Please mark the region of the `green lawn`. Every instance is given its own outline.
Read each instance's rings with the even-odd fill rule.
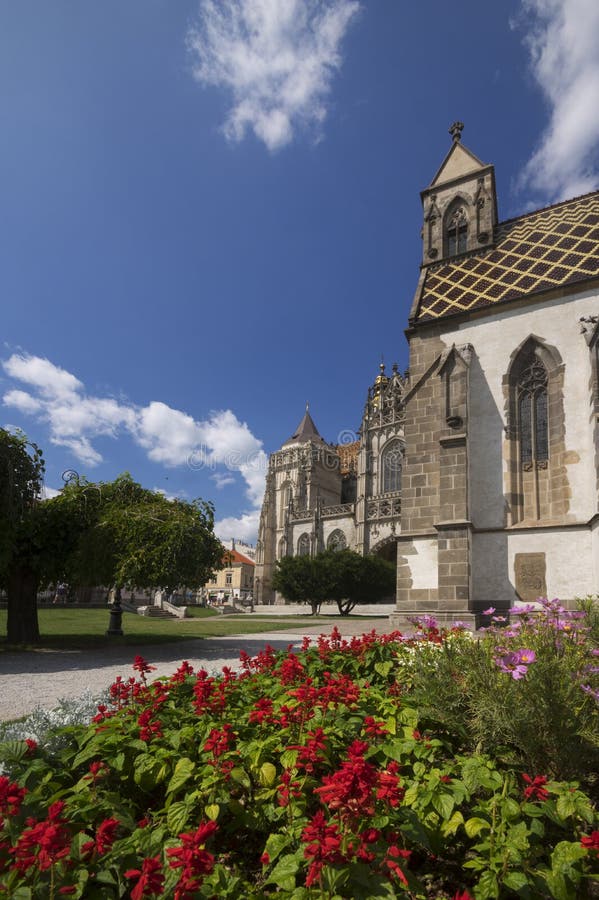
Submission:
[[[296,631],[308,625],[322,624],[324,631],[329,631],[335,622],[339,623],[339,616],[322,616],[316,618],[300,614],[282,617],[258,616],[254,614],[222,615],[210,609],[194,608],[192,617],[188,619],[157,619],[124,613],[122,623],[124,637],[107,637],[105,633],[109,622],[108,609],[41,608],[38,612],[42,646],[72,648],[93,644],[97,646],[117,643],[129,646],[173,642],[186,639],[225,636],[235,634],[251,634],[267,631]],[[0,635],[6,635],[6,610],[0,610]],[[0,651],[7,648],[5,637],[0,637]]]

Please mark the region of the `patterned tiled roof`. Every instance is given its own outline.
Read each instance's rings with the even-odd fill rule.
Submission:
[[[339,444],[336,448],[339,455],[340,463],[340,474],[345,475],[357,472],[357,463],[360,445],[360,440],[355,441],[347,444]]]
[[[418,322],[486,307],[575,283],[599,276],[599,191],[501,223],[496,228],[494,249],[461,256],[449,262],[430,267],[426,274],[416,317]]]

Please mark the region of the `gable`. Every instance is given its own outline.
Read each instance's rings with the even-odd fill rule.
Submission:
[[[460,178],[466,175],[474,173],[486,166],[472,153],[460,143],[456,142],[452,146],[436,175],[431,183],[430,187],[435,187],[445,182]]]
[[[499,224],[496,229],[495,248],[458,257],[426,269],[414,321],[419,322],[491,306],[599,277],[599,191]]]

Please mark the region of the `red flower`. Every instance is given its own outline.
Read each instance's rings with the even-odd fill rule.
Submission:
[[[142,675],[150,672],[155,670],[157,668],[155,666],[151,665],[140,655],[136,655],[134,661],[132,668],[137,671]]]
[[[599,830],[594,830],[590,835],[586,835],[582,836],[581,841],[581,846],[586,849],[590,851],[594,851],[599,854]]]
[[[38,743],[34,740],[26,737],[25,742],[28,748],[27,755],[32,755],[38,747]]]
[[[342,839],[335,824],[327,825],[323,811],[319,810],[312,818],[311,822],[303,830],[301,838],[308,845],[304,850],[304,858],[312,860],[308,872],[305,885],[309,887],[320,878],[320,874],[325,863],[337,864],[343,862],[344,858],[340,851]]]
[[[312,731],[307,732],[308,742],[304,745],[291,745],[287,748],[299,750],[296,765],[298,768],[302,768],[308,773],[313,773],[315,765],[320,762],[324,761],[324,757],[322,753],[326,748],[325,734],[322,728],[317,728]]]
[[[120,824],[118,820],[111,818],[107,818],[97,828],[95,839],[89,841],[82,845],[81,852],[86,855],[95,852],[99,855],[101,855],[110,849],[116,838],[116,831]]]
[[[364,718],[364,726],[366,733],[369,737],[381,737],[390,734],[382,722],[377,722],[371,715]]]
[[[260,861],[263,866],[266,866],[270,864],[270,857],[268,853],[264,852],[260,858]]]
[[[323,777],[323,786],[315,789],[315,793],[319,794],[322,802],[328,805],[331,810],[339,810],[341,814],[360,815],[373,815],[374,807],[372,793],[377,781],[377,773],[375,767],[364,759],[363,754],[369,746],[363,741],[354,741],[348,749],[349,760],[345,761],[339,770],[332,775]]]
[[[397,861],[397,859],[410,859],[411,851],[401,849],[394,845],[388,846],[387,854],[384,860],[385,865],[388,867],[390,873],[396,876],[403,884],[407,886],[408,882],[403,870]]]
[[[143,900],[144,897],[150,897],[152,894],[157,895],[163,894],[164,876],[162,873],[162,867],[159,856],[146,858],[143,860],[141,870],[137,869],[128,870],[124,873],[124,877],[130,879],[136,878],[138,879],[130,894],[131,900]]]
[[[261,724],[265,721],[269,722],[272,718],[273,710],[273,701],[269,698],[264,697],[257,700],[249,715],[249,722],[252,723]]]
[[[215,728],[211,729],[210,733],[204,744],[204,751],[212,753],[213,760],[214,764],[218,758],[235,744],[236,736],[230,724],[225,723],[221,729]]]
[[[6,776],[0,776],[0,814],[13,816],[18,814],[21,804],[26,793],[26,789],[21,787],[16,783],[10,782]]]
[[[376,795],[378,799],[386,800],[392,808],[396,808],[402,801],[406,790],[401,786],[398,774],[400,767],[396,761],[391,761],[385,770],[378,775],[378,783]]]
[[[534,779],[530,776],[523,773],[522,778],[529,786],[523,790],[524,796],[526,800],[536,800],[543,801],[549,798],[549,793],[544,787],[548,780],[546,776],[535,776]]]
[[[40,822],[34,819],[28,819],[29,828],[23,831],[15,847],[11,848],[10,852],[15,858],[14,868],[22,874],[26,873],[29,869],[35,866],[41,871],[49,869],[58,861],[70,853],[70,833],[66,827],[67,821],[60,817],[65,805],[63,801],[58,801],[49,807],[47,819]]]
[[[202,882],[202,876],[211,873],[214,867],[214,856],[204,848],[205,843],[215,832],[219,826],[211,821],[200,825],[194,833],[182,833],[178,835],[182,843],[180,847],[171,848],[167,850],[170,868],[182,868],[182,872],[176,888],[175,897],[179,900],[191,895],[198,890]]]
[[[465,891],[458,891],[454,894],[453,900],[474,900],[468,891],[464,890]]]

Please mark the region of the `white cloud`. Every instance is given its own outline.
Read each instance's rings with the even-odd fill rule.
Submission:
[[[52,499],[60,494],[60,490],[51,487],[46,485],[43,486],[42,493],[43,499]]]
[[[236,480],[231,473],[239,472],[247,484],[246,493],[251,510],[238,519],[223,520],[231,522],[239,521],[239,532],[233,535],[243,539],[256,536],[249,523],[255,521],[262,501],[267,460],[260,441],[251,432],[247,424],[238,420],[232,410],[214,411],[204,420],[196,421],[189,414],[153,400],[147,406],[139,406],[109,397],[96,397],[85,393],[84,385],[74,376],[46,359],[25,354],[14,354],[1,364],[9,376],[30,386],[32,393],[14,388],[3,395],[3,405],[19,410],[23,415],[30,415],[49,425],[49,440],[56,445],[66,447],[78,460],[91,467],[102,462],[102,457],[92,441],[99,436],[115,438],[127,432],[153,461],[172,467],[186,465],[196,469],[215,469],[213,477],[219,488]],[[228,471],[217,472],[219,466]]]
[[[547,203],[595,190],[599,184],[599,3],[595,0],[521,0],[525,18],[519,23],[528,29],[525,42],[529,50],[532,71],[548,102],[550,119],[537,148],[523,170],[519,183],[541,193]]]
[[[211,478],[214,482],[217,489],[220,490],[226,486],[235,483],[235,479],[231,474],[216,473],[211,476]]]
[[[233,517],[229,517],[218,520],[215,524],[215,533],[223,541],[234,539],[251,543],[255,543],[258,530],[260,511],[256,509],[245,514],[237,518]]]
[[[225,134],[229,140],[241,141],[249,128],[272,152],[291,142],[298,124],[319,126],[327,116],[326,100],[334,73],[342,64],[340,45],[351,21],[361,7],[357,0],[200,0],[199,24],[188,33],[188,46],[194,58],[193,75],[200,84],[224,87],[232,96],[232,105],[224,125]]]

